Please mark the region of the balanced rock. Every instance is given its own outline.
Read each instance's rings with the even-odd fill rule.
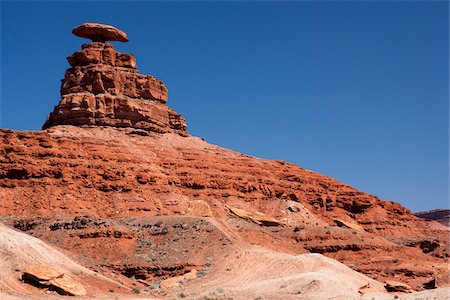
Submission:
[[[72,33],[77,36],[90,39],[94,42],[117,41],[124,42],[128,42],[128,39],[126,33],[112,26],[103,24],[93,23],[84,23],[73,29]]]
[[[82,49],[67,58],[71,68],[67,69],[61,86],[61,100],[44,124],[43,129],[58,125],[131,127],[159,133],[175,132],[185,137],[187,128],[184,117],[165,105],[168,100],[168,90],[163,82],[150,75],[140,74],[137,69],[135,56],[129,54],[117,52],[112,44],[96,41],[82,46]],[[74,30],[79,33],[78,28],[89,28],[84,24]],[[102,37],[107,37],[106,32]],[[112,34],[109,40],[113,39]]]

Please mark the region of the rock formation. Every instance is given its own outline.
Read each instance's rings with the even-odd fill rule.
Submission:
[[[450,209],[434,209],[436,210],[432,210],[420,212],[415,213],[414,215],[421,218],[429,220],[434,220],[446,226],[450,227]]]
[[[139,74],[134,55],[117,52],[112,44],[104,43],[108,40],[113,40],[123,41],[127,40],[125,33],[111,26],[87,23],[73,29],[76,35],[91,38],[94,42],[83,45],[82,49],[67,58],[71,67],[66,72],[61,87],[61,100],[43,126],[43,130],[56,125],[87,125],[121,127],[130,127],[158,133],[174,132],[186,136],[186,122],[182,116],[165,105],[168,99],[168,91],[163,82],[150,75]]]
[[[80,296],[86,296],[86,291],[82,285],[75,281],[71,279],[64,276],[64,272],[57,268],[46,265],[31,265],[26,267],[23,271],[22,279],[26,282],[28,282],[39,287],[43,286],[48,287],[54,290],[63,295]]]
[[[272,161],[246,155],[208,143],[202,139],[187,135],[184,118],[166,106],[167,90],[162,82],[150,76],[138,74],[133,55],[118,53],[107,41],[120,39],[98,24],[94,26],[83,25],[75,33],[94,40],[68,58],[71,68],[67,70],[61,89],[61,101],[40,131],[19,131],[0,129],[0,221],[68,252],[85,266],[122,284],[118,286],[99,284],[98,288],[104,292],[113,289],[122,293],[141,292],[158,297],[179,298],[231,298],[238,299],[303,297],[307,299],[324,299],[345,291],[339,299],[354,299],[373,288],[405,292],[449,286],[449,228],[434,221],[418,218],[398,203],[382,200],[329,177],[280,160]],[[21,253],[28,253],[17,233],[0,225],[0,252],[13,259],[0,260],[0,269],[7,270],[7,278],[0,273],[0,297],[11,285],[13,293],[24,289],[13,275]],[[41,255],[35,263],[62,266],[65,260],[55,261],[54,251],[47,257],[38,250],[27,256],[27,266],[33,256]],[[85,286],[88,294],[97,288],[79,276],[74,278]],[[65,280],[53,280],[52,285],[58,288],[75,286]],[[219,289],[225,293],[214,294]]]
[[[72,33],[77,36],[90,39],[94,42],[100,42],[104,43],[107,41],[113,41],[128,42],[128,38],[126,33],[112,26],[103,24],[93,23],[84,23],[73,29]]]

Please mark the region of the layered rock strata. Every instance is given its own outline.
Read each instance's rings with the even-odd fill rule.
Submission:
[[[42,129],[57,125],[87,125],[121,127],[131,127],[159,133],[175,132],[181,135],[187,135],[186,130],[187,126],[184,117],[165,105],[168,99],[168,90],[163,82],[152,76],[140,74],[137,69],[134,55],[117,52],[112,44],[100,42],[93,42],[82,46],[82,49],[67,58],[71,67],[66,72],[61,87],[61,100],[47,119]]]
[[[418,290],[430,285],[440,287],[448,284],[448,240],[449,228],[433,221],[427,221],[413,216],[411,212],[397,203],[384,201],[331,178],[302,168],[288,162],[259,159],[210,144],[197,137],[183,137],[173,133],[141,136],[132,128],[81,128],[73,126],[56,126],[43,131],[22,131],[0,130],[0,218],[12,218],[16,228],[26,231],[69,251],[84,254],[83,249],[91,249],[92,259],[101,258],[100,264],[116,270],[131,268],[127,265],[117,266],[117,249],[128,249],[121,257],[130,257],[130,261],[136,269],[146,266],[146,262],[133,259],[147,254],[147,248],[138,248],[137,237],[129,238],[134,226],[115,237],[116,228],[105,228],[106,232],[79,232],[79,236],[74,232],[63,228],[78,228],[79,225],[62,225],[61,230],[52,229],[55,218],[89,216],[101,222],[112,219],[147,218],[178,217],[194,215],[212,216],[211,220],[226,224],[227,232],[248,242],[278,251],[296,254],[311,252],[319,253],[340,261],[374,279],[381,281],[396,279]],[[178,228],[175,235],[164,234],[163,225],[151,227],[155,232],[142,231],[143,238],[154,235],[151,245],[160,246],[162,236],[167,237],[167,250],[152,248],[153,253],[168,253],[161,265],[174,267],[179,261],[179,253],[169,249],[193,250],[191,242],[198,243],[198,235],[186,230],[178,244],[168,243],[180,238]],[[209,249],[209,243],[222,243],[205,235],[203,248]],[[198,257],[195,250],[185,259]],[[92,230],[98,230],[96,221],[92,221]],[[40,226],[39,218],[44,218],[44,224]],[[92,250],[94,240],[98,247]],[[202,205],[201,211],[193,208]]]

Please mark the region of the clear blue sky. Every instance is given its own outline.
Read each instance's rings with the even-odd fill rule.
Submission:
[[[169,89],[169,105],[185,116],[192,135],[204,137],[209,142],[263,158],[282,159],[330,176],[384,199],[397,201],[414,211],[448,206],[448,137],[449,59],[448,2],[335,2],[45,2],[3,2],[1,6],[1,72],[1,127],[16,129],[39,129],[47,115],[58,102],[60,82],[68,65],[65,59],[88,41],[71,35],[72,28],[86,21],[111,24],[127,32],[130,43],[115,43],[117,50],[135,54],[141,73],[151,74],[164,81]]]

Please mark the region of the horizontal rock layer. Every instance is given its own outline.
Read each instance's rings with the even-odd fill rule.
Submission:
[[[126,96],[114,96],[110,94],[101,94],[95,95],[91,93],[83,92],[63,95],[61,101],[43,127],[46,128],[57,125],[94,125],[98,126],[131,127],[159,133],[166,133],[171,131],[175,131],[183,135],[186,135],[185,131],[187,127],[184,118],[172,109],[158,102],[138,99],[132,99]]]
[[[123,53],[117,52],[112,44],[103,43],[99,42],[94,42],[82,45],[82,49],[77,51],[72,55],[66,58],[72,67],[79,66],[85,66],[93,64],[104,64],[112,66],[123,67],[134,69],[136,69],[136,60],[134,56],[130,54]]]

